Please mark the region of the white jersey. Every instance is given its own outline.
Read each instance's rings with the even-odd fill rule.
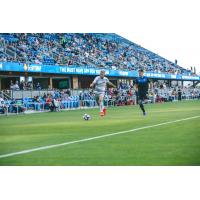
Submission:
[[[95,93],[98,94],[104,94],[106,89],[107,83],[109,82],[108,78],[104,77],[105,78],[101,78],[100,76],[98,76],[94,79],[93,84],[95,84]]]

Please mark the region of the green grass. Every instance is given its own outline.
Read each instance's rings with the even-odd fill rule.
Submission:
[[[200,118],[191,119],[191,120],[168,124],[157,127],[122,134],[65,146],[18,155],[6,158],[0,158],[0,165],[14,166],[29,165],[97,165],[124,165],[122,166],[132,165],[200,165]],[[87,138],[136,128],[189,117],[200,115],[200,101],[185,101],[180,103],[150,104],[145,106],[148,113],[147,117],[142,116],[138,106],[132,106],[112,108],[108,109],[106,117],[103,118],[99,117],[99,109],[67,111],[52,113],[47,113],[2,117],[0,117],[0,155],[34,148],[49,145]],[[88,121],[84,121],[81,116],[86,112],[92,116],[92,120]]]

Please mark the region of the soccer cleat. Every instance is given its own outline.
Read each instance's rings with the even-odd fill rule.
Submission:
[[[146,116],[148,114],[145,112],[143,112],[143,116]]]
[[[104,115],[106,115],[106,108],[103,109]]]
[[[103,117],[104,116],[104,112],[102,112],[104,111],[100,112],[100,116]]]

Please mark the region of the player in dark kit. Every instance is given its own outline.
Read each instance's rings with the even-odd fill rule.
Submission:
[[[147,95],[148,93],[149,85],[150,81],[149,81],[148,77],[144,76],[144,72],[141,68],[139,71],[139,76],[140,77],[136,78],[135,84],[136,94],[137,92],[138,103],[140,107],[143,112],[144,117],[146,114],[143,103],[144,102],[148,99]]]

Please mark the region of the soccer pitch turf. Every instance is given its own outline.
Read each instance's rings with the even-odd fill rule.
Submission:
[[[99,117],[99,109],[78,110],[36,114],[2,117],[0,117],[0,165],[13,166],[29,165],[62,166],[72,166],[76,165],[80,166],[84,165],[88,166],[102,166],[107,165],[111,166],[148,165],[154,165],[158,166],[163,165],[200,165],[200,101],[187,101],[171,103],[145,105],[148,114],[144,117],[138,106],[129,106],[108,108],[106,117]],[[90,114],[92,118],[90,121],[84,121],[82,117],[84,113]],[[14,154],[19,151],[21,154]]]

